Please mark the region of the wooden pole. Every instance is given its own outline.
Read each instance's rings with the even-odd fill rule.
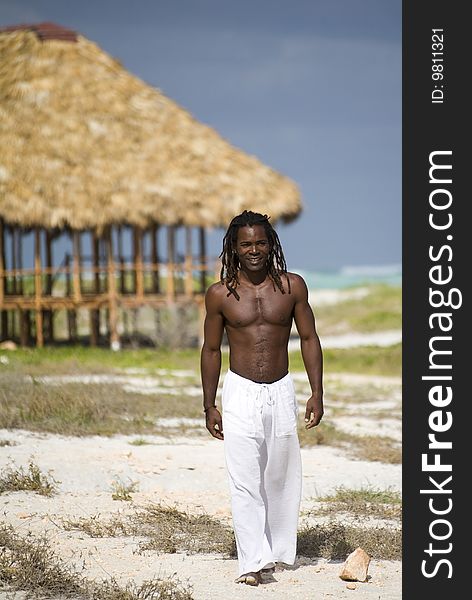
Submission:
[[[17,282],[17,270],[18,266],[17,261],[17,256],[16,252],[17,248],[17,227],[16,225],[11,227],[11,247],[12,269],[14,272],[12,279],[12,290],[14,295],[17,295],[18,291]],[[15,339],[16,335],[16,311],[12,309],[11,313],[10,328],[10,336]]]
[[[99,240],[95,231],[92,231],[92,259],[94,270],[94,294],[97,296],[100,292],[100,283],[99,262]],[[90,343],[92,347],[98,346],[100,325],[100,313],[99,309],[92,309],[90,312]]]
[[[76,303],[80,303],[82,298],[81,297],[81,232],[74,230],[73,233],[73,293],[74,299]]]
[[[189,226],[185,228],[186,234],[186,245],[185,268],[185,295],[190,298],[193,296],[193,276],[192,253],[192,230]]]
[[[11,251],[12,265],[12,269],[14,273],[12,280],[12,292],[15,296],[17,293],[17,275],[16,271],[18,266],[17,263],[17,241],[16,243],[17,235],[17,226],[11,226]]]
[[[27,347],[29,340],[29,326],[28,311],[23,309],[19,309],[20,325],[20,345],[23,347]]]
[[[35,256],[34,263],[35,295],[36,330],[36,347],[43,347],[44,343],[43,332],[43,319],[41,302],[42,298],[41,264],[41,248],[40,229],[35,226]]]
[[[167,300],[170,304],[174,301],[175,297],[174,271],[175,257],[175,230],[174,226],[168,226],[167,229],[167,290],[166,288],[167,296]]]
[[[135,264],[136,282],[136,294],[138,301],[143,302],[144,300],[144,280],[143,257],[143,232],[142,228],[138,227],[134,227]]]
[[[5,287],[6,279],[4,273],[6,264],[5,259],[5,227],[3,218],[0,218],[0,309],[1,335],[0,339],[4,340],[8,338],[8,315],[6,310],[2,310],[4,301],[6,286]]]
[[[159,261],[158,244],[159,226],[154,223],[151,227],[151,261],[154,266],[152,272],[152,289],[153,293],[159,293],[160,289],[159,274]]]
[[[52,294],[52,273],[48,270],[52,268],[52,234],[50,230],[46,230],[46,254],[45,252],[46,265],[48,272],[46,276],[46,295],[50,297]],[[44,311],[45,325],[45,329],[48,341],[52,342],[54,337],[53,324],[53,311],[50,309]]]
[[[23,295],[23,288],[24,290],[23,281],[23,276],[22,272],[23,266],[23,262],[22,257],[23,259],[22,246],[23,232],[22,228],[18,228],[16,239],[16,252],[17,262],[19,273],[18,279],[17,290],[19,295]]]
[[[124,267],[123,244],[122,234],[123,226],[118,224],[117,229],[117,246],[118,258],[120,266],[120,272],[119,276],[120,282],[120,293],[125,295],[126,291],[125,272]]]
[[[117,329],[118,313],[118,302],[115,275],[115,265],[113,253],[112,227],[109,227],[106,234],[107,244],[108,287],[109,311],[110,346],[112,350],[120,350],[120,342]]]
[[[199,230],[200,262],[201,267],[200,276],[200,282],[201,292],[204,293],[206,289],[206,270],[207,266],[206,247],[206,240],[205,231],[204,227],[200,227]]]
[[[68,333],[69,341],[77,341],[77,330],[76,315],[74,310],[68,309],[67,311],[67,315]],[[66,276],[66,295],[69,299],[72,295],[71,272],[70,266],[71,260],[71,256],[67,253],[65,258]]]
[[[20,331],[20,346],[27,346],[29,342],[30,332],[30,327],[29,310],[20,309],[18,310],[20,325],[19,323]],[[18,286],[18,291],[21,296],[23,296],[25,286],[24,286],[22,270],[23,268],[23,230],[21,227],[18,232],[17,241],[17,249],[18,267],[20,272]]]
[[[72,310],[73,328],[73,340],[77,343],[79,334],[78,329],[78,307],[80,304],[82,299],[81,288],[81,234],[78,230],[73,230],[72,235],[73,254],[72,273],[72,287],[74,303],[74,309]]]

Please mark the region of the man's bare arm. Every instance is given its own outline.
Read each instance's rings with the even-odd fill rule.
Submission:
[[[295,298],[294,319],[300,337],[302,357],[311,387],[312,394],[307,403],[305,415],[306,427],[308,429],[317,426],[322,418],[324,410],[323,407],[323,386],[322,382],[323,370],[323,361],[321,345],[316,329],[313,312],[308,302],[308,292],[307,287],[303,279],[297,275],[291,275],[291,283]]]
[[[206,314],[204,326],[204,341],[201,353],[201,375],[203,391],[203,404],[206,416],[206,426],[212,436],[218,439],[223,439],[222,416],[216,407],[215,400],[221,366],[221,345],[224,323],[223,316],[220,309],[220,296],[215,284],[208,289],[205,298]]]

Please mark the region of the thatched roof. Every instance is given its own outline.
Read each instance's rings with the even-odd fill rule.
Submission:
[[[159,91],[129,73],[114,59],[92,42],[78,34],[49,24],[0,30],[0,214],[6,221],[27,227],[38,225],[50,228],[68,226],[78,229],[93,227],[99,230],[110,223],[126,223],[145,226],[151,223],[226,226],[233,216],[246,208],[270,214],[273,220],[293,218],[302,210],[297,186],[290,180],[264,165],[257,159],[233,147],[211,128],[196,121],[189,113]]]

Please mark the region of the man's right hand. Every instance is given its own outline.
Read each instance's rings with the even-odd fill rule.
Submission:
[[[210,407],[206,412],[206,427],[212,436],[218,439],[222,440],[224,439],[223,434],[222,418],[220,413],[216,407]]]

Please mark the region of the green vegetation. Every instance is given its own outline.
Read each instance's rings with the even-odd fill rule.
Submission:
[[[322,334],[342,333],[350,331],[363,332],[370,332],[393,329],[401,329],[402,323],[402,288],[398,286],[380,285],[370,285],[366,297],[349,299],[332,305],[322,305],[317,309],[315,297],[315,309],[318,331]]]
[[[372,375],[401,376],[402,356],[402,344],[398,344],[386,347],[369,346],[341,349],[323,349],[324,367],[325,374],[343,372]],[[293,371],[303,371],[304,367],[300,352],[292,352],[290,356],[290,369]]]
[[[134,446],[153,445],[151,444],[153,443],[141,437],[139,437],[127,443]]]
[[[73,346],[61,348],[21,349],[8,353],[11,366],[3,370],[7,372],[18,368],[32,376],[51,374],[80,374],[115,373],[119,370],[128,369],[140,369],[145,374],[154,374],[156,369],[193,371],[195,381],[199,381],[199,367],[200,355],[198,349],[175,350],[155,349],[123,350],[119,352],[114,352],[108,349]],[[401,375],[401,343],[386,347],[368,346],[343,349],[324,349],[324,367],[327,374],[334,372],[347,372],[377,375]],[[305,370],[300,351],[290,352],[290,369],[295,372]],[[228,352],[222,351],[222,373],[228,368]],[[4,378],[0,373],[0,381]]]
[[[317,515],[345,512],[358,516],[365,517],[375,517],[385,519],[402,519],[402,501],[400,493],[389,489],[385,490],[380,490],[371,488],[349,489],[342,486],[337,488],[334,494],[319,498],[318,501],[324,503],[324,506],[313,511],[308,511],[308,515],[319,516]]]
[[[138,349],[126,349],[116,352],[106,348],[94,348],[75,345],[71,346],[38,348],[19,348],[15,351],[7,354],[12,368],[19,367],[31,375],[91,373],[109,373],[125,369],[143,369],[149,373],[153,373],[157,369],[174,369],[193,370],[198,377],[199,369],[199,351],[195,349],[179,349],[175,350],[142,348]]]
[[[16,468],[10,467],[6,468],[3,474],[0,478],[0,494],[13,491],[32,491],[45,496],[50,496],[56,492],[56,486],[57,482],[53,478],[42,473],[39,467],[30,461],[26,472],[23,467]]]
[[[23,538],[13,531],[13,527],[1,524],[0,529],[0,581],[14,591],[26,591],[29,598],[76,598],[82,600],[192,600],[191,590],[181,585],[179,581],[173,578],[156,578],[146,581],[139,586],[132,581],[122,588],[114,578],[99,582],[88,580],[78,573],[54,553],[48,540],[45,536],[36,539],[30,536]]]

